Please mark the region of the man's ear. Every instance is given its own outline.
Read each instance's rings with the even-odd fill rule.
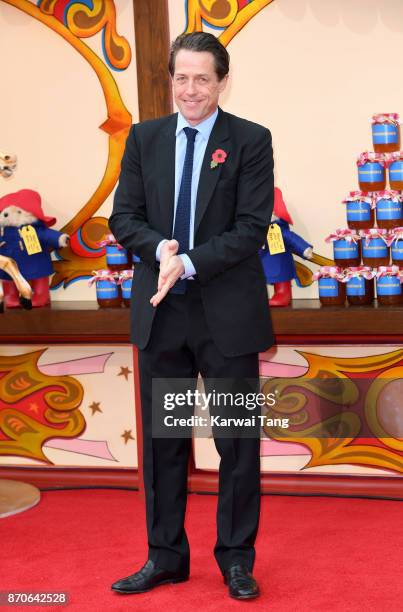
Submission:
[[[219,83],[219,92],[222,93],[226,87],[228,82],[229,75],[228,74],[223,77],[223,78]]]

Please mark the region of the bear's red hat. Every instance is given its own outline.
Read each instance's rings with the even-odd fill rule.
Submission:
[[[8,194],[0,198],[0,212],[10,206],[15,206],[20,208],[36,217],[38,219],[42,221],[49,227],[56,223],[56,218],[45,215],[42,209],[41,201],[41,197],[39,193],[33,190],[27,189],[23,189],[14,193]]]
[[[292,225],[294,224],[284,202],[281,190],[275,186],[274,191],[274,213],[278,218],[283,220]]]

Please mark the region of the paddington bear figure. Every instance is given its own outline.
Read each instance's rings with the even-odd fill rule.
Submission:
[[[48,228],[56,223],[56,218],[45,215],[42,209],[40,193],[30,189],[23,189],[17,192],[8,194],[0,199],[0,255],[11,258],[16,262],[21,273],[29,282],[33,290],[32,307],[42,307],[50,304],[49,277],[53,272],[52,262],[50,254],[51,250],[67,246],[69,239],[68,235]],[[11,276],[4,271],[0,269],[0,278],[3,282],[3,290],[6,308],[20,307],[20,293]]]
[[[289,229],[293,222],[284,202],[281,190],[275,186],[274,195],[274,209],[271,221],[271,228],[276,230],[281,236],[280,241],[277,245],[276,254],[270,253],[270,240],[268,239],[260,251],[261,259],[266,277],[267,284],[274,284],[274,293],[272,297],[269,301],[270,306],[287,306],[291,303],[292,295],[291,283],[292,279],[296,277],[296,271],[292,253],[306,259],[311,259],[313,254],[313,247],[297,234]],[[270,235],[270,230],[269,228],[268,238]]]

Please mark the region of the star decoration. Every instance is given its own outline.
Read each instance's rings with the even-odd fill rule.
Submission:
[[[118,376],[124,376],[126,380],[128,380],[128,376],[133,372],[127,367],[122,367],[121,365],[120,369],[120,373],[119,371]]]
[[[92,411],[92,415],[93,415],[97,412],[103,413],[100,407],[100,402],[96,402],[94,401],[89,407]]]
[[[132,435],[131,430],[125,430],[123,434],[121,434],[121,437],[123,437],[126,445],[129,440],[133,440],[135,439]]]
[[[38,410],[39,408],[37,403],[30,403],[29,408],[29,410],[33,412],[38,413]]]

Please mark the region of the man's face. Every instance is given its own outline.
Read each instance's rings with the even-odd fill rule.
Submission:
[[[198,52],[185,49],[180,49],[175,58],[175,70],[172,78],[174,98],[178,108],[189,124],[195,126],[214,113],[217,107],[220,94],[224,90],[227,83],[227,75],[220,82],[215,71],[214,56],[209,52]]]

